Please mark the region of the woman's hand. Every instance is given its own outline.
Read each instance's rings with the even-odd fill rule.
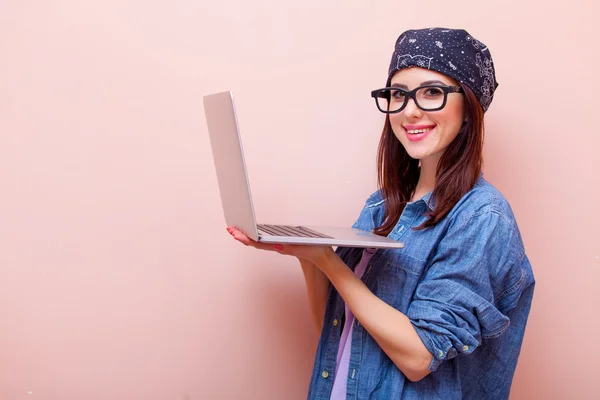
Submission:
[[[227,230],[236,240],[247,246],[251,246],[258,249],[263,250],[275,251],[281,254],[297,257],[298,259],[310,262],[317,266],[322,265],[324,260],[329,256],[333,254],[334,250],[329,246],[305,245],[279,244],[269,244],[255,241],[247,237],[244,233],[237,229],[232,227],[228,227]]]

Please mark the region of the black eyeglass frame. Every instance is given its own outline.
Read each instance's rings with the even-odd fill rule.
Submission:
[[[412,98],[417,106],[419,108],[424,111],[438,111],[444,108],[447,103],[448,93],[463,93],[462,87],[455,86],[433,85],[424,85],[409,91],[399,87],[387,87],[378,89],[371,91],[371,97],[374,98],[376,105],[380,112],[387,114],[391,114],[400,112],[407,106],[409,98]],[[442,104],[440,107],[431,109],[421,107],[416,98],[417,91],[424,88],[437,88],[443,91],[444,95],[444,99]],[[389,105],[390,100],[389,96],[385,96],[386,91],[393,91],[401,91],[405,97],[404,102],[398,110],[391,111],[382,109],[379,104],[377,98],[383,98],[387,100]]]

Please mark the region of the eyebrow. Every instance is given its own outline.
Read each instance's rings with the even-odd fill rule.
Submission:
[[[440,84],[445,86],[449,86],[449,85],[439,80],[429,80],[421,83],[420,86],[427,85],[436,84]],[[404,89],[408,89],[408,86],[399,83],[396,83],[392,84],[392,87],[399,87]]]

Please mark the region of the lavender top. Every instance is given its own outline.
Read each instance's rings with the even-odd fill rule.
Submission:
[[[346,304],[345,307],[345,321],[338,349],[336,365],[334,376],[333,388],[331,393],[330,400],[346,400],[347,379],[349,372],[349,361],[350,357],[354,316],[352,312]],[[356,266],[355,271],[356,276],[360,279],[364,273],[367,266],[376,249],[367,248],[363,250],[360,263]]]

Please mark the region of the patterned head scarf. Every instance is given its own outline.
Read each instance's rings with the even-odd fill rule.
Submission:
[[[389,86],[394,73],[401,69],[416,66],[439,72],[452,78],[472,89],[479,101],[485,113],[488,109],[498,84],[495,77],[495,71],[491,55],[487,47],[464,30],[437,28],[416,30],[409,30],[401,34],[397,40],[389,69],[388,78],[386,86]]]

